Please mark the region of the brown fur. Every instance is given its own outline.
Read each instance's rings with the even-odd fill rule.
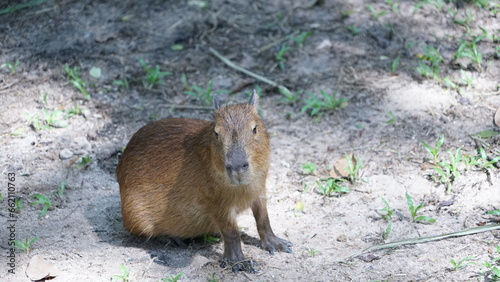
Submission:
[[[254,96],[249,104],[243,104],[217,109],[215,115],[215,122],[176,118],[165,119],[148,124],[139,130],[129,142],[117,168],[117,176],[120,188],[124,226],[130,233],[149,237],[163,235],[185,238],[197,237],[209,233],[221,232],[225,243],[224,262],[235,263],[245,259],[242,253],[236,218],[237,214],[249,208],[254,212],[261,241],[262,247],[273,253],[275,249],[290,252],[290,243],[275,236],[269,222],[266,206],[266,192],[265,185],[269,164],[270,147],[268,135],[257,113],[256,106],[259,97]],[[253,270],[250,263],[237,263],[235,271],[242,269]],[[246,161],[249,167],[230,164]],[[234,158],[231,154],[231,150],[238,152]]]

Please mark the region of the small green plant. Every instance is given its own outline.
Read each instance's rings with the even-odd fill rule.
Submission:
[[[440,12],[442,7],[444,3],[444,0],[420,0],[419,2],[415,4],[414,8],[413,13],[415,13],[420,9],[426,4],[429,4],[433,6],[436,11],[436,12]]]
[[[138,61],[143,68],[143,69],[146,73],[146,75],[144,79],[143,80],[143,84],[145,88],[149,89],[153,89],[155,86],[164,84],[163,78],[168,75],[170,75],[173,73],[166,71],[161,71],[159,66],[157,65],[154,67],[149,66],[143,59],[139,58],[138,57]]]
[[[78,67],[74,66],[76,67],[71,68],[67,65],[65,65],[64,68],[67,77],[72,85],[82,93],[85,99],[90,100],[90,95],[88,91],[86,89],[87,85],[85,81],[79,76],[78,71]]]
[[[347,153],[344,153],[346,161],[347,161],[347,172],[348,174],[347,179],[353,184],[354,184],[359,180],[363,180],[359,178],[359,173],[360,171],[363,166],[362,160],[356,157],[350,158]]]
[[[332,110],[333,111],[341,109],[347,106],[347,98],[337,98],[338,91],[333,92],[331,95],[328,94],[322,90],[320,90],[321,98],[307,91],[309,98],[303,101],[307,104],[301,108],[301,113],[304,113],[310,111],[309,114],[311,117],[318,116],[318,119],[320,119],[323,113],[328,110]]]
[[[318,254],[320,252],[312,248],[308,248],[304,251],[307,252],[311,257],[315,257],[317,253]]]
[[[304,43],[306,39],[314,33],[313,31],[309,31],[307,32],[303,32],[297,35],[292,36],[291,39],[301,48],[302,48]]]
[[[204,234],[203,237],[204,242],[210,244],[214,244],[220,242],[221,239],[217,237],[215,237],[210,234]]]
[[[432,78],[436,81],[439,81],[440,66],[439,66],[443,59],[441,55],[438,50],[431,45],[426,45],[428,46],[424,46],[424,55],[420,54],[419,57],[419,64],[417,70],[421,75],[425,77]]]
[[[385,3],[390,6],[392,11],[395,13],[397,13],[399,8],[399,3],[396,3],[392,0],[385,0]]]
[[[488,211],[486,214],[498,216],[500,216],[500,209],[495,209],[497,210]]]
[[[485,170],[490,169],[495,169],[495,164],[499,162],[500,162],[500,157],[490,158],[489,158],[484,149],[485,148],[480,147],[479,150],[479,166],[480,168]]]
[[[360,34],[361,33],[361,29],[355,26],[347,26],[346,29],[354,36],[356,36]]]
[[[125,79],[118,80],[114,80],[112,84],[124,89],[124,90],[128,90],[129,88],[129,83],[127,79],[128,78],[123,78]]]
[[[213,82],[211,79],[208,83],[207,88],[204,89],[201,87],[194,85],[186,89],[189,89],[185,91],[184,92],[184,93],[195,98],[200,101],[203,105],[208,106],[212,105],[213,103],[213,96],[223,93],[228,92],[226,91],[218,91],[217,93],[213,94],[213,88],[212,90]]]
[[[11,73],[12,74],[16,73],[16,69],[19,65],[19,60],[17,60],[13,63],[9,62],[6,62],[0,66],[0,67],[4,68],[4,67],[9,69]]]
[[[412,218],[413,222],[423,222],[434,223],[435,221],[436,220],[428,216],[420,216],[417,214],[420,209],[424,207],[424,204],[422,203],[415,207],[413,201],[412,197],[407,193],[405,193],[406,198],[408,207]]]
[[[285,69],[285,64],[286,58],[284,57],[285,53],[289,50],[289,47],[285,45],[282,45],[279,50],[275,55],[275,59],[280,69],[283,70]]]
[[[451,184],[458,179],[460,175],[459,166],[463,159],[460,148],[458,148],[453,155],[453,152],[448,151],[450,158],[450,163],[443,161],[439,163],[433,168],[438,174],[440,178],[440,182],[446,186],[446,193],[451,192]]]
[[[465,155],[462,155],[462,163],[464,164],[464,168],[465,172],[472,170],[472,168],[479,165],[479,161],[478,157],[467,154],[463,154]]]
[[[53,127],[56,128],[61,128],[69,126],[66,121],[64,121],[65,116],[63,110],[50,110],[42,109],[40,113],[36,113],[27,119],[28,121],[36,131],[40,131],[50,129]]]
[[[24,241],[14,240],[14,247],[29,254],[30,250],[31,250],[33,245],[39,238],[40,237],[35,237],[32,239],[30,239],[26,237]]]
[[[475,258],[471,256],[467,256],[469,257],[466,257],[457,261],[456,261],[453,259],[450,260],[451,265],[452,263],[453,271],[456,271],[464,268],[468,266],[469,265],[475,265],[476,263],[471,260],[474,260]]]
[[[401,58],[399,55],[392,61],[391,66],[391,70],[393,73],[396,72],[399,65],[400,59]]]
[[[377,11],[370,5],[368,5],[366,6],[368,10],[369,10],[373,17],[377,19],[387,14],[387,11],[383,10],[381,11]]]
[[[0,192],[0,202],[3,202],[3,196]]]
[[[76,106],[67,110],[65,115],[64,118],[65,119],[71,118],[72,117],[76,115],[83,115],[83,111],[79,104],[76,104]]]
[[[482,70],[482,53],[479,52],[477,47],[477,43],[481,40],[482,36],[478,36],[473,38],[471,42],[465,41],[462,42],[458,48],[454,56],[455,60],[459,58],[465,57],[470,59],[475,63],[479,70]]]
[[[64,197],[64,193],[66,188],[66,180],[64,177],[61,181],[60,186],[58,188],[57,192],[60,198],[63,198]]]
[[[113,278],[112,276],[113,281],[117,281],[128,282],[132,281],[133,277],[134,271],[133,269],[128,269],[122,264],[120,264],[120,270],[121,274],[119,275],[113,275]]]
[[[488,268],[488,272],[481,274],[485,276],[485,281],[500,281],[500,246],[496,246],[496,251],[499,256],[498,257],[494,257],[489,261],[485,261],[482,265]]]
[[[41,214],[40,212],[39,218],[43,218],[48,210],[52,207],[52,201],[47,196],[37,193],[38,194],[33,194],[35,195],[31,196],[37,200],[33,202],[29,205],[36,205],[40,204],[43,206],[42,209]]]
[[[308,162],[302,165],[303,173],[304,174],[315,174],[316,172],[316,166],[315,164],[311,162]]]
[[[16,213],[20,213],[21,210],[23,206],[23,199],[19,197],[16,197],[15,200],[15,211]]]
[[[385,124],[391,124],[395,122],[396,121],[396,117],[392,111],[390,111],[389,110],[388,115],[391,118],[385,122],[387,123]]]
[[[178,274],[174,276],[175,275],[170,275],[170,277],[161,278],[163,279],[160,281],[169,282],[175,282],[179,281],[179,280],[182,276],[184,273],[182,272]]]
[[[302,94],[303,90],[293,91],[295,92],[290,91],[290,92],[285,90],[281,88],[279,88],[279,92],[284,95],[284,98],[281,99],[281,101],[289,103],[294,104],[300,100],[300,95]]]
[[[219,281],[216,276],[216,273],[211,273],[213,274],[209,275],[208,280],[208,282],[219,282]]]
[[[87,169],[92,160],[91,161],[91,157],[88,155],[81,157],[77,164],[77,168],[83,170]]]
[[[437,142],[435,147],[434,148],[427,144],[426,142],[422,141],[422,144],[424,148],[432,157],[432,161],[433,163],[437,163],[439,160],[439,151],[445,140],[444,136],[443,134]]]
[[[392,220],[392,217],[395,211],[395,209],[392,209],[389,205],[387,201],[383,198],[381,198],[384,204],[384,208],[379,211],[384,212],[385,212],[385,214],[381,214],[381,217],[386,220]]]
[[[317,181],[317,191],[321,194],[327,196],[331,196],[332,193],[347,193],[351,191],[348,187],[343,186],[340,184],[346,180],[340,179],[335,179],[331,178],[325,181],[327,182],[323,184],[322,181]]]

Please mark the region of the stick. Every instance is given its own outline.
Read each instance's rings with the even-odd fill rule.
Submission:
[[[291,95],[291,91],[284,86],[264,77],[254,73],[235,64],[231,61],[225,57],[223,56],[214,49],[210,47],[209,46],[209,51],[223,62],[230,67],[246,74],[254,78],[270,85],[274,87],[277,87],[280,91],[280,92]]]
[[[494,224],[492,225],[488,225],[471,228],[455,232],[440,235],[415,238],[398,241],[376,245],[369,247],[353,253],[350,255],[342,259],[333,262],[346,262],[351,259],[364,253],[370,251],[374,251],[387,248],[391,248],[411,244],[415,244],[436,241],[453,237],[470,235],[483,232],[491,231],[495,230],[500,229],[500,224]]]

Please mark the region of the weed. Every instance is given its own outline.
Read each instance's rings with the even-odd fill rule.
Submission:
[[[458,179],[460,175],[459,166],[463,158],[461,153],[461,149],[459,147],[454,154],[448,150],[450,157],[450,163],[443,161],[437,164],[438,166],[433,168],[440,177],[440,181],[446,185],[446,193],[451,192],[451,184]]]
[[[340,179],[335,179],[331,178],[327,180],[325,184],[324,185],[321,181],[317,181],[317,191],[321,194],[327,196],[331,196],[332,193],[347,193],[351,191],[349,188],[341,185],[339,184],[343,182],[346,180]]]
[[[76,104],[76,106],[72,108],[67,111],[64,117],[66,119],[70,118],[76,115],[82,115],[83,113],[82,109],[81,109],[79,104]]]
[[[65,65],[64,68],[67,77],[72,85],[82,93],[85,99],[90,100],[90,95],[86,89],[87,85],[85,81],[79,76],[78,71],[78,67],[71,68],[67,65]]]
[[[345,153],[345,158],[347,161],[347,171],[348,175],[347,178],[352,184],[356,184],[357,180],[361,180],[363,179],[358,179],[360,169],[363,168],[362,160],[356,157],[352,157],[354,158],[354,160],[349,157],[347,153]]]
[[[309,31],[307,32],[303,32],[297,35],[293,36],[291,36],[291,39],[301,48],[302,48],[304,43],[306,39],[314,33],[313,31]]]
[[[437,163],[439,159],[439,151],[445,140],[444,135],[441,135],[440,139],[437,142],[435,147],[433,148],[429,146],[426,142],[422,141],[422,144],[425,150],[430,154],[431,154],[433,163]]]
[[[387,240],[389,238],[390,234],[390,233],[392,230],[392,223],[393,223],[391,219],[390,221],[389,219],[388,224],[383,234],[382,235],[383,240]]]
[[[21,210],[23,206],[23,199],[19,197],[16,197],[15,200],[15,211],[16,213],[20,213]]]
[[[460,269],[462,269],[469,265],[474,265],[477,263],[470,261],[475,259],[476,258],[469,256],[464,258],[459,260],[460,261],[456,261],[453,259],[451,259],[450,262],[452,264],[454,272]]]
[[[284,57],[285,53],[289,50],[289,47],[285,45],[282,45],[279,50],[275,55],[275,59],[278,64],[278,65],[281,70],[284,70],[285,68],[285,63],[286,59]]]
[[[36,113],[27,119],[28,121],[36,131],[39,131],[49,129],[52,127],[58,128],[67,127],[68,125],[64,120],[64,112],[60,110],[50,110],[42,109],[41,113]]]
[[[293,91],[288,92],[281,88],[279,88],[279,92],[285,96],[285,97],[281,99],[281,101],[294,104],[300,100],[300,95],[302,94],[303,90],[300,90],[292,92]]]
[[[356,36],[360,34],[361,33],[361,29],[355,26],[347,26],[346,29],[354,36]]]
[[[413,201],[413,200],[409,194],[407,193],[405,193],[406,198],[408,206],[413,222],[422,222],[434,223],[435,221],[436,220],[432,218],[427,216],[421,216],[417,215],[418,211],[423,207],[424,207],[424,204],[422,203],[415,207]]]
[[[129,88],[129,84],[127,78],[123,78],[125,79],[118,80],[114,80],[112,84],[122,88],[125,90],[128,90]]]
[[[439,76],[440,70],[439,66],[443,59],[443,58],[437,49],[436,49],[431,45],[425,45],[424,48],[424,54],[419,54],[418,56],[419,60],[419,64],[417,70],[421,75],[425,77],[432,78],[437,81],[439,81]]]
[[[153,89],[155,86],[164,84],[163,78],[168,75],[170,75],[173,73],[166,71],[161,71],[159,66],[157,65],[154,67],[149,66],[143,59],[139,58],[137,59],[143,68],[143,69],[146,73],[146,75],[144,79],[143,80],[143,84],[145,88],[149,89]]]
[[[217,237],[215,237],[210,234],[204,234],[203,237],[204,242],[210,244],[214,244],[220,242],[221,239]]]
[[[416,3],[414,8],[413,13],[416,13],[423,5],[428,4],[432,5],[436,11],[436,12],[440,12],[442,7],[444,3],[444,0],[421,0],[417,3]]]
[[[385,3],[390,6],[392,11],[395,13],[397,13],[399,8],[399,3],[396,3],[392,0],[385,0]]]
[[[30,250],[31,250],[33,245],[39,238],[40,237],[34,237],[33,239],[25,238],[25,240],[24,241],[14,240],[14,247],[29,254]]]
[[[324,111],[331,110],[335,111],[336,110],[344,108],[347,104],[347,98],[338,98],[337,100],[337,96],[338,90],[329,95],[322,90],[320,90],[321,98],[309,92],[307,93],[309,98],[304,101],[307,104],[301,108],[301,113],[304,113],[310,110],[310,116],[313,117],[318,115],[318,119],[320,119]]]
[[[468,154],[464,154],[463,156],[462,154],[462,162],[464,165],[464,170],[467,172],[471,170],[474,167],[478,165],[479,165],[479,161],[478,157],[469,155]]]
[[[384,214],[382,214],[381,217],[386,220],[391,220],[393,215],[395,211],[395,209],[392,209],[389,205],[387,201],[383,198],[381,198],[383,202],[385,207],[379,211],[384,212],[386,213]]]
[[[59,196],[62,198],[64,197],[64,194],[66,186],[66,180],[64,177],[61,181],[61,182],[60,186],[59,186],[57,191]]]
[[[312,248],[308,248],[304,251],[307,252],[311,257],[315,257],[317,253],[318,254],[320,252]]]
[[[170,277],[161,278],[163,279],[160,281],[169,282],[175,282],[179,281],[179,280],[182,276],[184,273],[182,272],[178,274],[174,276],[175,275],[170,275]]]
[[[393,73],[396,72],[398,66],[400,61],[400,56],[398,56],[392,61],[391,66],[391,70]]]
[[[392,111],[390,111],[389,110],[388,115],[391,118],[385,122],[387,123],[385,124],[391,124],[395,122],[396,121],[396,117]]]
[[[454,56],[455,60],[459,58],[465,57],[471,59],[477,66],[479,70],[482,70],[481,64],[482,62],[482,55],[483,54],[478,51],[477,44],[480,40],[482,36],[478,36],[474,38],[473,38],[471,42],[465,41],[462,42],[458,48]]]
[[[3,196],[0,192],[0,202],[3,202]]]
[[[497,210],[488,211],[486,214],[498,216],[500,216],[500,209],[495,209]]]
[[[386,13],[387,15],[387,11],[383,10],[381,11],[377,11],[370,5],[365,6],[367,7],[367,8],[370,12],[374,18],[378,19],[380,17],[385,15]]]
[[[214,94],[212,94],[213,90],[212,88],[213,84],[214,83],[211,79],[208,83],[207,88],[205,89],[195,85],[185,88],[189,90],[184,91],[184,93],[197,99],[205,106],[209,106],[213,104],[213,96],[224,93],[225,93],[229,92],[226,90],[222,90],[218,91]]]
[[[85,155],[87,156],[82,156],[78,163],[77,164],[77,168],[83,170],[87,169],[92,160],[91,159],[89,155]]]
[[[315,174],[316,172],[316,166],[315,164],[311,162],[308,162],[302,165],[303,173],[304,174]]]
[[[494,257],[489,261],[485,261],[482,265],[488,268],[489,272],[483,274],[485,277],[485,281],[500,281],[500,246],[496,246],[496,252],[497,252],[499,256],[498,257]]]
[[[43,218],[48,210],[52,207],[52,201],[47,196],[37,193],[38,194],[34,194],[32,197],[38,199],[30,204],[31,205],[36,205],[40,204],[43,205],[42,210],[39,216],[39,218]]]
[[[480,147],[479,150],[479,161],[480,159],[479,166],[480,168],[485,170],[490,169],[495,169],[495,164],[498,162],[500,162],[500,157],[490,158],[487,155],[484,149],[485,148]]]
[[[114,280],[112,281],[117,281],[128,282],[132,281],[132,279],[134,271],[133,269],[128,269],[122,264],[120,264],[120,270],[121,274],[119,275],[113,275],[112,279]]]
[[[16,73],[16,69],[19,65],[20,64],[19,60],[16,60],[14,63],[6,62],[0,66],[1,67],[3,68],[4,67],[9,69],[11,74],[12,74]]]
[[[470,26],[475,20],[472,10],[468,9],[466,9],[465,14],[465,18],[463,19],[459,19],[456,17],[458,14],[458,12],[451,12],[452,20],[454,23],[464,27],[466,29],[466,33],[469,34],[471,33]]]
[[[208,282],[219,282],[219,281],[216,276],[216,273],[212,273],[208,278]]]

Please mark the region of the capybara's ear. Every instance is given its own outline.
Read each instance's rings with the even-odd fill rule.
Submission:
[[[221,106],[221,101],[219,97],[219,95],[214,95],[213,99],[214,103],[214,106],[217,111]]]
[[[249,105],[253,106],[255,109],[256,110],[257,110],[259,101],[259,96],[255,89],[253,89],[253,92],[250,98]]]

